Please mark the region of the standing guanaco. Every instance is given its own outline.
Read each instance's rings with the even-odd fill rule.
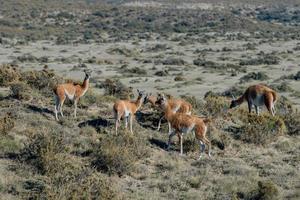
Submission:
[[[53,90],[55,95],[55,117],[57,121],[58,119],[58,113],[59,111],[62,117],[64,116],[62,110],[63,105],[66,98],[67,98],[74,102],[75,109],[74,110],[74,116],[76,119],[77,105],[79,100],[87,91],[89,87],[89,80],[91,75],[91,71],[89,70],[84,70],[85,76],[84,80],[82,84],[66,83],[57,85]]]
[[[278,98],[277,93],[273,90],[269,88],[266,86],[258,84],[259,85],[254,85],[247,88],[243,95],[241,96],[237,99],[234,98],[231,102],[230,108],[233,108],[241,104],[245,101],[247,101],[248,105],[249,113],[251,113],[252,107],[254,105],[257,116],[261,112],[259,107],[265,105],[269,112],[274,116],[275,114],[275,104]]]
[[[168,100],[163,95],[155,102],[165,110],[165,117],[171,125],[171,126],[174,130],[169,134],[168,149],[170,149],[171,141],[172,137],[176,134],[179,135],[180,143],[180,153],[182,156],[183,152],[183,134],[185,134],[193,131],[195,132],[195,136],[198,140],[200,144],[200,154],[199,158],[201,158],[203,151],[204,153],[205,147],[205,143],[208,147],[208,153],[209,157],[211,156],[211,152],[210,151],[211,147],[211,143],[210,142],[206,137],[207,128],[206,124],[207,124],[211,121],[208,119],[203,119],[197,116],[193,115],[189,115],[181,113],[175,112],[177,113],[174,113]]]
[[[141,91],[137,90],[138,94],[138,96],[136,100],[135,101],[125,100],[117,100],[114,105],[113,108],[113,112],[115,120],[115,128],[116,134],[117,136],[117,131],[120,124],[120,122],[121,118],[125,118],[125,128],[127,129],[128,122],[128,118],[130,118],[129,122],[130,126],[130,131],[133,135],[132,126],[133,118],[135,114],[140,108],[143,102],[142,99],[144,95],[144,91]]]
[[[170,107],[173,113],[180,113],[184,114],[191,115],[192,111],[192,105],[184,100],[182,99],[178,99],[171,98],[167,99],[168,105],[170,105]],[[161,123],[162,118],[159,120],[158,129],[159,131]],[[171,132],[171,125],[168,121],[169,133]],[[160,99],[163,96],[159,96]]]

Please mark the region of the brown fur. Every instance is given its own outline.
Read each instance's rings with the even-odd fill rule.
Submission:
[[[264,104],[267,108],[270,113],[274,116],[275,115],[275,111],[274,106],[278,98],[278,96],[276,92],[266,86],[262,85],[258,84],[260,85],[255,85],[248,87],[242,96],[237,99],[232,101],[230,107],[231,108],[235,107],[241,104],[245,101],[249,102],[248,103],[249,112],[251,112],[252,106],[255,99],[259,96],[263,96]],[[258,110],[257,113],[258,114],[259,114]]]
[[[189,132],[193,130],[195,131],[195,137],[204,144],[208,145],[209,153],[210,156],[210,150],[211,146],[210,141],[206,138],[206,134],[207,128],[206,123],[208,123],[212,120],[208,119],[203,119],[197,116],[193,115],[189,115],[181,113],[174,113],[168,100],[167,101],[164,96],[162,98],[158,100],[158,104],[165,109],[165,117],[171,125],[171,127],[175,130],[170,134],[169,139],[169,146],[171,142],[171,138],[176,134],[180,136],[181,151],[181,155],[183,153],[182,140],[183,134],[183,130],[189,129],[185,132]]]
[[[138,91],[139,94],[137,100],[133,101],[127,100],[117,100],[113,106],[113,112],[116,123],[116,128],[115,126],[116,133],[117,135],[117,130],[120,124],[121,117],[125,119],[125,127],[127,130],[127,125],[128,121],[127,117],[129,117],[130,119],[129,124],[130,122],[130,130],[132,134],[132,124],[133,118],[136,112],[138,111],[142,104],[142,100],[143,92]],[[129,115],[127,116],[126,115],[126,111]]]
[[[85,71],[85,77],[83,82],[80,86],[80,84],[69,83],[61,84],[58,85],[53,89],[55,96],[56,103],[55,108],[55,116],[57,121],[58,119],[57,113],[60,112],[62,117],[63,117],[62,107],[66,98],[70,98],[69,99],[74,101],[74,105],[75,107],[74,111],[74,115],[76,118],[77,104],[80,98],[81,97],[87,92],[89,85],[90,72]]]

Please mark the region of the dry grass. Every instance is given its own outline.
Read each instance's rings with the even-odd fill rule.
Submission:
[[[36,0],[26,1],[3,1],[0,11],[1,59],[15,64],[0,65],[0,198],[9,200],[16,199],[210,199],[299,199],[299,164],[300,146],[299,135],[300,117],[294,106],[299,100],[298,82],[299,40],[299,11],[299,6],[285,6],[274,4],[274,0],[268,0],[273,6],[263,6],[261,1],[250,2],[246,9],[234,0],[230,1],[230,9],[211,6],[199,12],[199,3],[177,1],[172,8],[167,0],[147,6],[142,2],[143,9],[137,9],[136,4],[121,5],[118,1],[104,5],[100,2],[90,1],[50,1],[46,4]],[[123,120],[118,137],[114,133],[114,125],[111,109],[115,99],[131,99],[135,88],[143,87],[151,93],[155,87],[176,97],[181,96],[193,105],[193,114],[211,118],[207,135],[212,144],[212,159],[205,156],[198,161],[199,146],[192,133],[184,136],[184,156],[179,156],[179,144],[173,145],[171,151],[166,151],[168,137],[166,124],[157,132],[157,122],[162,113],[143,105],[133,124],[134,135],[124,131]],[[66,81],[73,82],[57,75],[52,69],[63,75],[79,77],[79,72],[88,67],[94,69],[90,88],[80,102],[76,120],[72,115],[73,110],[66,102],[64,118],[57,123],[54,119],[52,86]],[[228,109],[233,95],[240,96],[247,86],[261,81],[265,82],[281,94],[276,106],[276,116],[272,117],[265,109],[260,116],[248,112],[245,104],[235,109]],[[207,5],[221,5],[219,1],[212,1]],[[45,65],[44,70],[33,70]],[[19,68],[15,63],[23,63]]]

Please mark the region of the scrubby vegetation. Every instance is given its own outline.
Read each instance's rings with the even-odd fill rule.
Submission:
[[[129,0],[124,1],[56,0],[50,1],[22,0],[1,1],[0,12],[0,119],[0,199],[204,199],[299,199],[299,156],[300,152],[299,79],[300,44],[299,25],[299,3],[295,0],[280,2],[256,0],[245,3],[234,0],[191,1],[145,0],[136,2]],[[157,106],[143,105],[136,115],[133,125],[134,135],[125,130],[123,120],[117,136],[114,131],[114,122],[111,109],[115,99],[135,99],[137,88],[156,95],[157,91],[167,94],[172,98],[183,98],[193,105],[193,115],[210,119],[207,135],[212,145],[212,158],[205,156],[198,161],[200,147],[193,133],[183,136],[184,155],[180,157],[178,139],[174,136],[171,150],[167,151],[168,129],[166,121],[162,121],[161,131],[157,131],[158,120],[163,114]],[[73,107],[68,100],[64,106],[64,117],[58,122],[54,121],[52,87],[62,82],[82,83],[84,69],[92,69],[89,91],[79,101],[77,118],[73,118]],[[228,109],[232,98],[240,96],[250,84],[264,83],[279,93],[274,118],[263,108],[260,116],[248,112],[246,102],[234,109]]]

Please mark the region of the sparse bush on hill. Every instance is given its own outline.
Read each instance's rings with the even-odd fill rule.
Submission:
[[[0,117],[0,133],[4,135],[8,133],[15,125],[15,121],[14,118],[11,113],[7,113],[2,117]]]
[[[27,163],[34,167],[39,173],[49,175],[53,175],[63,170],[66,166],[65,159],[62,153],[64,153],[66,147],[64,143],[63,132],[56,132],[56,130],[49,130],[44,133],[39,133],[35,134],[29,143],[25,147],[20,154],[19,160]]]
[[[15,82],[17,83],[12,83],[11,86],[11,90],[12,94],[11,95],[12,97],[17,99],[20,100],[30,100],[31,98],[32,89],[31,89],[29,85],[23,82]]]
[[[264,200],[276,200],[280,199],[280,194],[277,185],[275,184],[271,181],[258,181],[258,185],[257,189],[253,191],[249,194],[248,194],[246,199],[253,200],[251,199]]]
[[[211,95],[205,97],[206,104],[205,102],[203,109],[203,113],[207,116],[214,116],[222,114],[224,114],[224,110],[225,111],[229,109],[229,102],[227,99],[227,98],[219,96],[209,96]]]
[[[155,64],[159,64],[160,63],[164,65],[184,65],[186,63],[183,59],[177,58],[167,58],[167,59],[160,61],[155,61]]]
[[[139,54],[139,51],[135,49],[129,49],[125,47],[114,47],[116,48],[112,48],[108,50],[108,53],[113,54],[118,54],[123,55],[127,57],[131,57],[140,55]]]
[[[14,82],[18,81],[21,77],[21,75],[18,69],[17,68],[10,65],[0,65],[0,86],[8,86],[13,82]]]
[[[94,148],[95,149],[94,156],[94,160],[92,164],[95,168],[103,172],[110,174],[117,174],[120,176],[125,174],[129,174],[134,168],[134,165],[138,159],[145,158],[148,154],[148,147],[146,146],[146,142],[145,138],[139,137],[135,135],[130,135],[123,132],[116,136],[112,134],[104,136],[101,140],[99,146]]]
[[[242,60],[240,61],[240,65],[264,65],[262,64],[269,65],[274,65],[279,64],[280,59],[277,57],[271,54],[264,54],[260,55],[260,56],[256,58],[252,58],[247,60]]]
[[[240,82],[248,82],[253,80],[257,80],[264,81],[262,80],[267,80],[270,78],[263,72],[251,72],[247,74],[240,78]]]
[[[242,121],[243,125],[239,128],[239,130],[235,135],[236,138],[248,143],[252,143],[256,144],[265,145],[277,139],[278,137],[287,133],[287,129],[285,125],[284,120],[279,116],[272,116],[268,113],[264,113],[260,115],[259,116],[254,113],[250,113],[250,115],[247,110],[241,109],[239,109],[238,112],[238,119]]]
[[[118,80],[106,79],[106,80],[97,85],[97,87],[102,88],[105,90],[105,95],[109,95],[117,97],[123,99],[129,99],[133,97],[134,96],[133,89],[132,87],[128,87],[126,86]]]
[[[158,71],[154,73],[154,75],[159,76],[168,76],[169,74],[168,70],[164,70],[162,71]]]
[[[230,88],[221,93],[221,96],[225,96],[230,98],[234,97],[233,96],[237,98],[242,95],[244,94],[245,90],[245,88],[243,87],[238,87],[234,86]]]
[[[134,74],[141,75],[145,75],[143,76],[147,75],[147,70],[140,67],[127,68],[127,66],[123,67],[121,67],[121,72],[124,73]]]

